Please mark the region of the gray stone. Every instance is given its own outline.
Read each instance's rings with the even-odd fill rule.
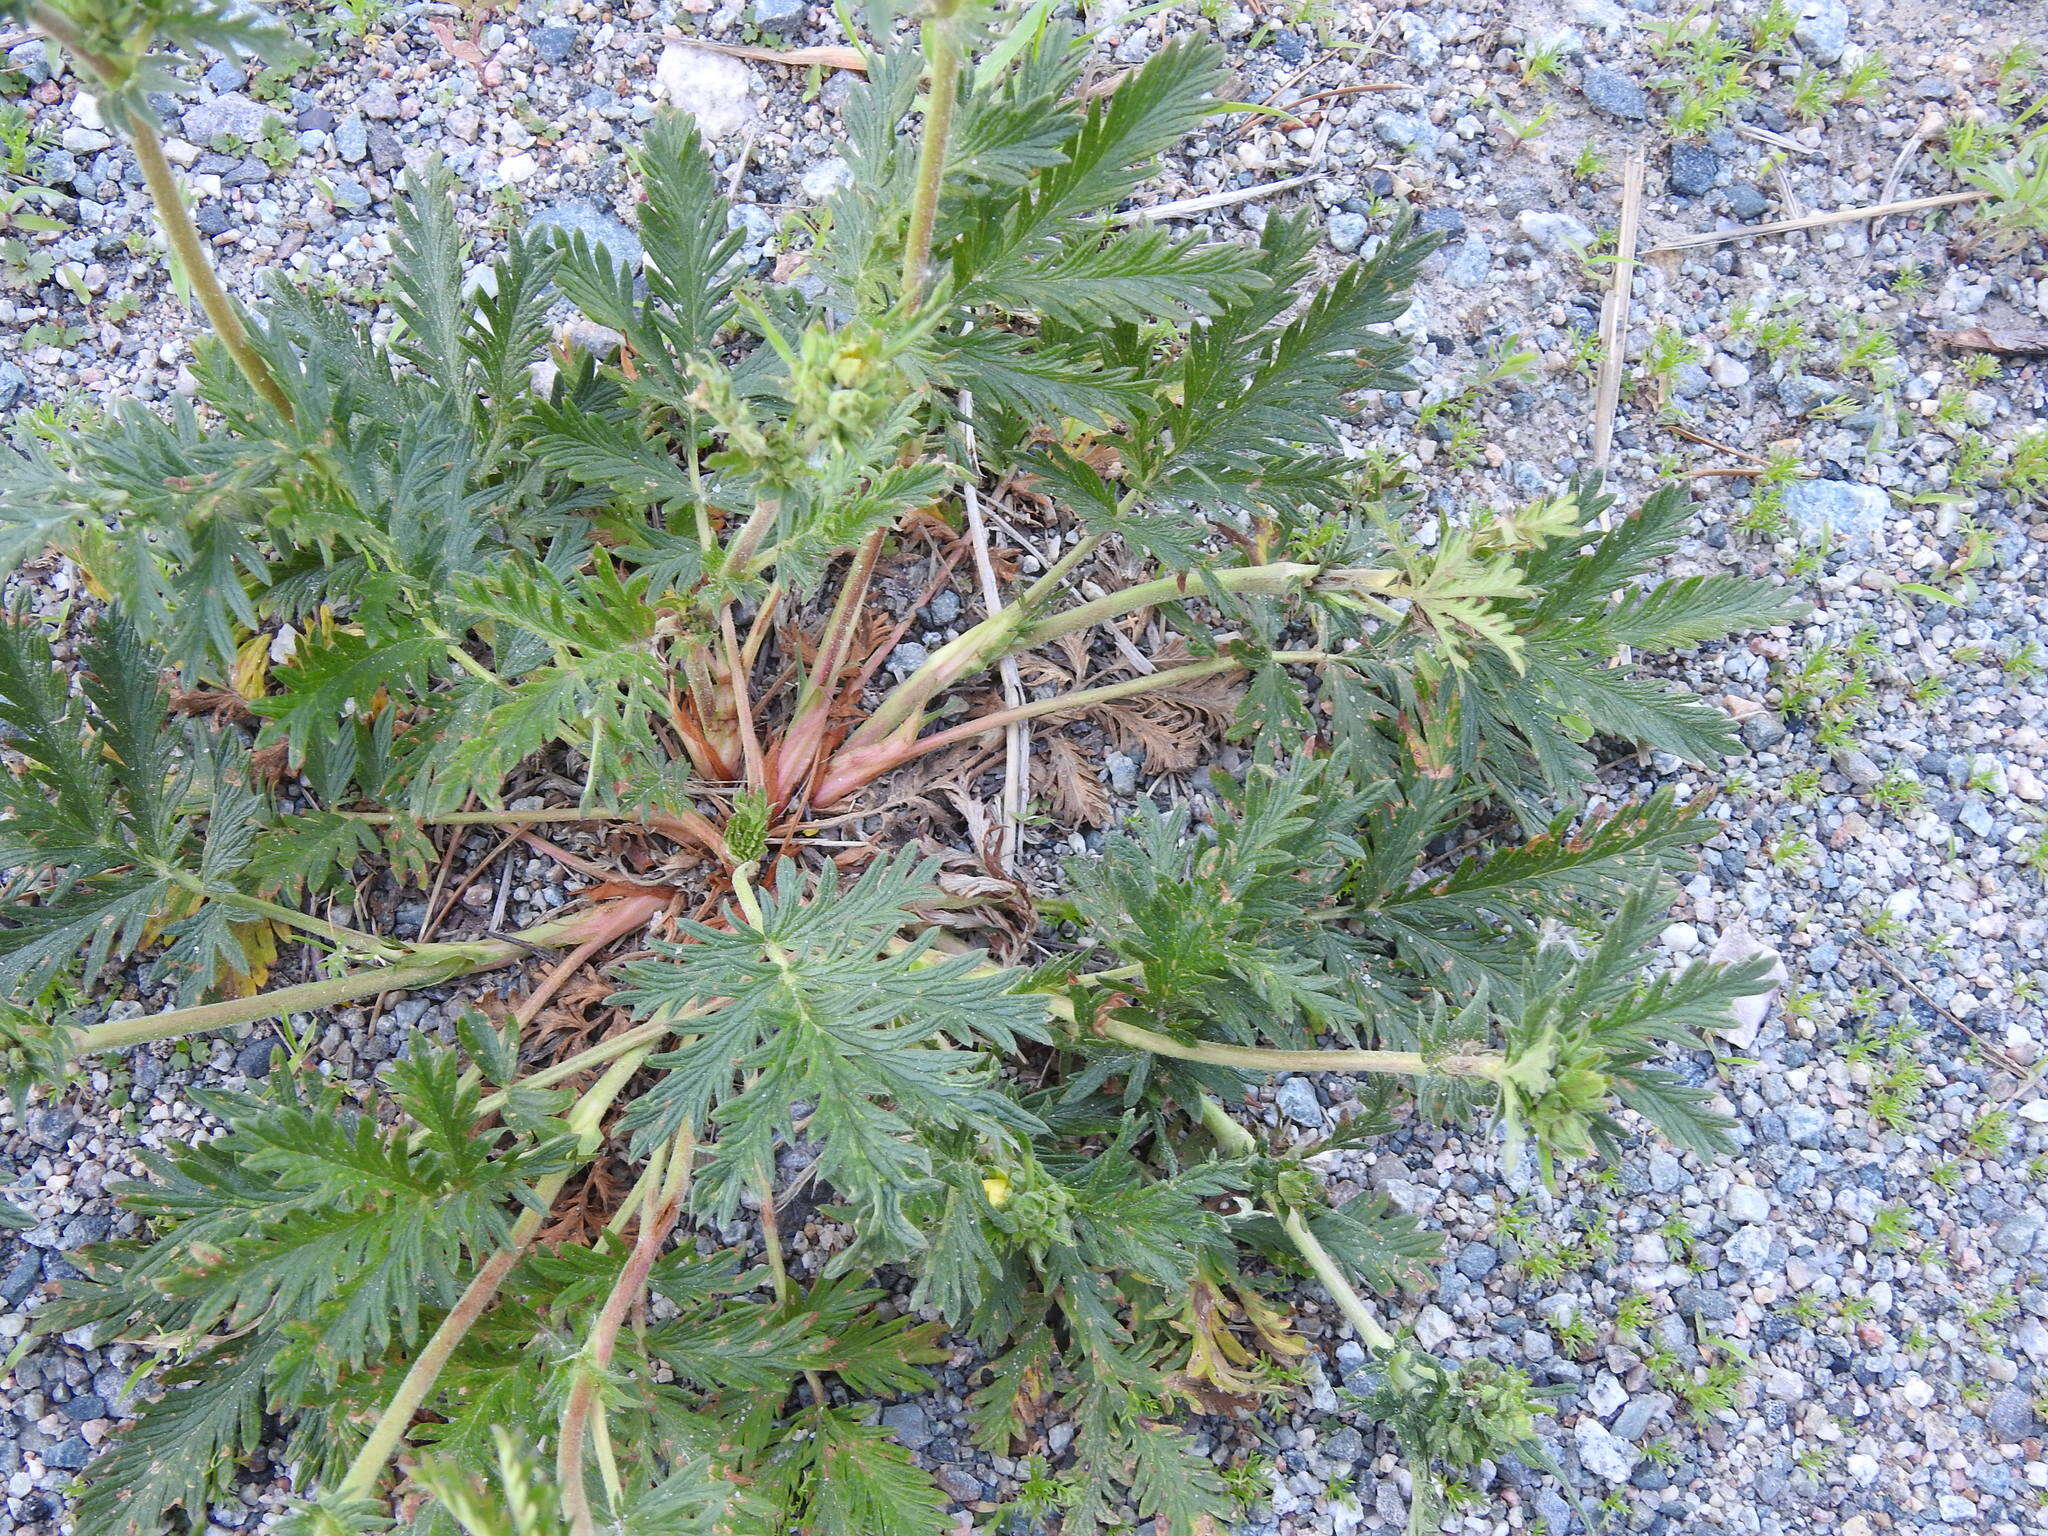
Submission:
[[[1845,389],[1839,382],[1820,378],[1809,374],[1791,373],[1778,381],[1776,391],[1778,400],[1790,414],[1803,416],[1843,394]]]
[[[1759,1224],[1751,1224],[1740,1227],[1724,1248],[1726,1260],[1751,1274],[1766,1269],[1769,1265],[1773,1239],[1769,1227]]]
[[[1580,84],[1583,95],[1594,108],[1610,116],[1629,121],[1647,121],[1650,106],[1648,95],[1641,85],[1624,73],[1606,66],[1591,66],[1583,71]]]
[[[1579,220],[1568,214],[1554,211],[1531,209],[1518,214],[1517,223],[1523,234],[1540,249],[1553,254],[1578,253],[1588,248],[1594,239],[1593,232]]]
[[[925,618],[929,623],[939,626],[949,625],[957,619],[961,610],[961,599],[955,590],[947,588],[936,594],[925,610]]]
[[[529,36],[528,40],[536,55],[549,64],[560,66],[580,51],[583,45],[582,32],[576,27],[556,24],[536,28]]]
[[[1365,1450],[1363,1438],[1359,1430],[1346,1424],[1328,1436],[1320,1445],[1320,1452],[1325,1461],[1334,1464],[1354,1464],[1363,1457]]]
[[[335,206],[354,212],[367,209],[372,201],[371,193],[357,180],[350,176],[336,175],[329,180]]]
[[[1443,270],[1444,280],[1456,287],[1469,291],[1484,287],[1490,276],[1491,254],[1485,242],[1474,234],[1466,238],[1452,248]]]
[[[1292,1123],[1307,1128],[1318,1128],[1324,1123],[1324,1114],[1316,1095],[1313,1084],[1305,1077],[1295,1076],[1284,1079],[1275,1092],[1274,1100],[1276,1108]]]
[[[1883,781],[1884,772],[1866,752],[1855,748],[1845,748],[1834,752],[1833,759],[1835,766],[1852,785],[1859,789],[1871,789]]]
[[[1328,237],[1333,248],[1339,252],[1348,253],[1356,251],[1364,239],[1367,231],[1367,220],[1361,215],[1346,211],[1340,211],[1330,215],[1327,226]]]
[[[15,44],[7,53],[7,68],[12,72],[20,74],[32,84],[40,84],[50,78],[49,50],[40,39]]]
[[[1630,1398],[1613,1420],[1611,1428],[1617,1438],[1631,1442],[1639,1442],[1665,1404],[1665,1399],[1657,1395],[1639,1395]]]
[[[1762,217],[1769,209],[1769,200],[1761,190],[1749,183],[1737,183],[1727,190],[1725,202],[1731,216],[1746,222]]]
[[[636,232],[617,218],[600,202],[586,199],[557,204],[537,210],[527,220],[525,227],[527,233],[556,229],[581,235],[610,254],[615,261],[637,274],[643,261],[644,249]]]
[[[1991,1242],[2002,1252],[2015,1258],[2024,1257],[2033,1251],[2040,1241],[2044,1220],[2043,1212],[2035,1209],[2029,1209],[2002,1223],[1992,1232]]]
[[[226,92],[209,101],[186,108],[179,120],[183,136],[202,147],[222,137],[232,137],[250,145],[261,142],[269,122],[285,123],[283,114],[238,92]]]
[[[1776,745],[1784,740],[1788,733],[1787,728],[1777,715],[1769,711],[1759,711],[1744,718],[1739,730],[1745,743],[1753,750],[1762,750]]]
[[[364,126],[371,164],[378,172],[387,174],[397,170],[403,164],[403,147],[396,133],[385,122],[371,122]]]
[[[1683,196],[1701,196],[1712,189],[1722,170],[1722,159],[1715,151],[1703,145],[1688,143],[1677,143],[1670,148],[1669,183],[1672,193]]]
[[[245,1042],[236,1055],[236,1070],[246,1077],[259,1079],[268,1075],[277,1043],[274,1038],[265,1033]]]
[[[344,163],[357,164],[367,157],[368,147],[365,123],[360,116],[352,114],[339,122],[333,131],[334,148],[337,155]]]
[[[1590,1411],[1580,1415],[1573,1431],[1574,1442],[1581,1464],[1587,1471],[1611,1484],[1626,1483],[1640,1456],[1633,1446],[1615,1436]]]
[[[72,1436],[41,1452],[45,1466],[55,1469],[70,1471],[82,1470],[92,1459],[92,1449],[82,1437]]]
[[[1652,1187],[1656,1192],[1665,1194],[1674,1193],[1683,1187],[1686,1177],[1683,1167],[1671,1153],[1662,1147],[1652,1148],[1647,1160],[1647,1171]]]
[[[787,36],[800,32],[807,25],[809,7],[805,0],[752,0],[751,19],[754,25],[762,31]]]
[[[985,1492],[983,1484],[964,1468],[950,1464],[939,1467],[933,1474],[934,1481],[956,1502],[969,1503],[981,1500]]]
[[[1815,1105],[1805,1104],[1788,1105],[1784,1113],[1785,1134],[1793,1144],[1811,1147],[1821,1146],[1827,1140],[1831,1130],[1831,1121],[1827,1112]]]
[[[202,79],[207,87],[218,93],[240,91],[248,82],[246,69],[223,57],[214,61],[204,72]]]
[[[891,654],[886,664],[889,672],[902,676],[914,671],[925,663],[929,655],[927,648],[918,642],[906,640],[898,645]]]
[[[30,386],[27,375],[13,362],[0,361],[0,411],[12,408],[27,394]]]
[[[936,1436],[925,1407],[914,1401],[890,1405],[881,1411],[880,1422],[902,1445],[913,1451],[922,1449],[931,1443]]]
[[[1735,1184],[1730,1186],[1724,1201],[1724,1208],[1729,1216],[1738,1223],[1763,1223],[1768,1221],[1771,1213],[1771,1203],[1765,1191],[1753,1185]]]
[[[1782,508],[1803,537],[1817,539],[1827,532],[1846,544],[1861,540],[1866,548],[1881,537],[1892,509],[1889,495],[1881,488],[1827,478],[1793,482],[1785,488]]]
[[[1421,115],[1386,111],[1374,118],[1373,127],[1376,136],[1388,146],[1420,155],[1433,153],[1439,137],[1438,130]]]
[[[359,111],[367,118],[378,121],[392,121],[400,115],[400,102],[393,88],[388,84],[380,81],[374,83],[362,93],[357,102]]]
[[[740,59],[674,44],[664,50],[657,63],[656,77],[663,93],[674,107],[690,116],[705,139],[713,144],[737,134],[755,122],[757,112],[752,98],[753,74]]]
[[[0,1303],[10,1308],[18,1307],[35,1290],[41,1279],[41,1258],[33,1250],[21,1254],[7,1269],[0,1281]]]
[[[1424,233],[1439,233],[1453,237],[1466,233],[1466,219],[1458,209],[1451,207],[1433,207],[1423,211],[1417,218],[1417,229]]]
[[[1499,1254],[1495,1248],[1483,1242],[1473,1242],[1464,1245],[1460,1250],[1455,1261],[1455,1267],[1459,1274],[1474,1280],[1480,1280],[1491,1274],[1499,1265]]]
[[[1808,57],[1823,65],[1831,65],[1839,61],[1847,45],[1850,20],[1848,8],[1843,0],[1805,0],[1793,32],[1794,41]]]
[[[2000,1443],[2015,1443],[2035,1433],[2035,1415],[2033,1402],[2024,1390],[2016,1386],[2006,1388],[1993,1398],[1985,1415],[1985,1422],[1993,1435]]]

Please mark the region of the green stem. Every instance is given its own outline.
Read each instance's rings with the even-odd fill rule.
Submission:
[[[931,90],[926,109],[901,275],[901,292],[905,308],[915,308],[929,288],[931,251],[957,97],[959,62],[953,19],[959,0],[935,0],[932,19],[921,30],[931,78]]]
[[[543,1179],[535,1188],[540,1209],[528,1208],[514,1224],[507,1244],[486,1261],[456,1304],[423,1347],[336,1489],[336,1498],[343,1503],[368,1500],[451,1355],[491,1303],[504,1280],[538,1232],[546,1213],[573,1169]],[[602,1117],[644,1060],[644,1050],[614,1063],[567,1116],[569,1127],[579,1135],[579,1147],[586,1161],[599,1150]]]
[[[531,927],[505,939],[433,943],[415,946],[397,963],[262,994],[88,1027],[73,1036],[73,1055],[81,1056],[123,1049],[140,1043],[221,1029],[294,1013],[330,1008],[388,992],[411,990],[513,963],[535,948],[578,944],[603,931],[626,932],[643,925],[666,904],[666,896],[627,896]]]
[[[1326,1289],[1367,1347],[1380,1354],[1398,1348],[1398,1342],[1379,1322],[1312,1231],[1299,1210],[1287,1209],[1279,1219],[1290,1240],[1317,1279]]]
[[[195,226],[155,125],[139,111],[127,122],[128,137],[169,246],[184,271],[194,296],[235,363],[254,390],[287,421],[294,417],[292,405],[252,341],[240,315],[219,280],[203,240]],[[28,21],[89,69],[109,93],[125,85],[132,71],[88,48],[72,20],[50,4],[39,3],[29,6]]]
[[[1326,1071],[1499,1081],[1504,1060],[1498,1053],[1486,1052],[1431,1057],[1422,1053],[1374,1050],[1278,1050],[1205,1042],[1189,1044],[1117,1019],[1101,1019],[1094,1026],[1101,1035],[1152,1053],[1177,1059],[1254,1071]]]
[[[325,940],[341,948],[353,950],[374,958],[399,958],[407,953],[405,947],[382,940],[373,935],[340,926],[290,907],[258,897],[238,892],[225,894],[211,891],[195,876],[178,871],[172,877],[178,885],[209,900],[216,900]]]

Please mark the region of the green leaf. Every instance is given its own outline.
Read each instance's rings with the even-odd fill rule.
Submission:
[[[424,168],[408,171],[395,207],[396,232],[387,298],[404,324],[409,337],[399,345],[401,353],[431,379],[451,389],[465,378],[463,272],[467,246],[457,223],[451,172],[437,159]]]
[[[1153,226],[1100,240],[1075,241],[1004,280],[997,303],[1006,310],[1033,312],[1049,321],[1078,328],[1114,325],[1149,319],[1183,320],[1210,315],[1266,283],[1245,251],[1230,245],[1174,238],[1168,231]]]
[[[808,1509],[802,1529],[810,1536],[943,1536],[953,1528],[945,1512],[946,1500],[912,1456],[883,1426],[861,1424],[858,1409],[828,1409],[809,1416],[816,1442],[814,1470],[806,1486]]]

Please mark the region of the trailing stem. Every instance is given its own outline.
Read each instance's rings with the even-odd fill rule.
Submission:
[[[536,948],[583,944],[602,936],[612,940],[643,928],[668,903],[666,893],[650,893],[613,899],[570,916],[552,919],[505,938],[417,945],[394,964],[256,995],[88,1027],[77,1032],[71,1044],[74,1057],[124,1049],[140,1043],[206,1032],[300,1012],[313,1012],[389,992],[406,991],[513,964]]]
[[[489,1258],[421,1350],[336,1489],[336,1500],[344,1504],[370,1499],[384,1471],[453,1352],[491,1304],[503,1282],[537,1234],[549,1208],[573,1169],[543,1179],[535,1188],[536,1205],[525,1210],[514,1225],[508,1243]],[[602,1144],[600,1129],[604,1115],[650,1052],[643,1048],[615,1062],[569,1113],[568,1123],[579,1138],[579,1149],[586,1161]]]
[[[1245,1047],[1213,1042],[1188,1043],[1114,1018],[1098,1017],[1094,1027],[1098,1034],[1151,1053],[1182,1060],[1263,1072],[1304,1072],[1325,1071],[1423,1077],[1440,1077],[1500,1081],[1505,1061],[1498,1053],[1484,1052],[1431,1056],[1424,1053],[1374,1050],[1287,1050]]]

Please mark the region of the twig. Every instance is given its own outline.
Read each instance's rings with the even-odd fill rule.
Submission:
[[[1850,939],[1869,954],[1887,971],[1910,990],[1923,1002],[1962,1032],[1968,1035],[2003,1068],[2021,1076],[2026,1075],[2022,1066],[1951,1010],[1939,1003],[1916,981],[1887,956],[1882,950],[1859,934],[1850,933]]]
[[[1955,206],[1984,200],[1991,195],[1981,189],[1963,192],[1943,194],[1857,208],[1832,210],[1762,225],[1725,229],[1677,237],[1650,248],[1644,254],[1651,255],[1751,238],[1769,237],[1805,229]]]
[[[1719,442],[1691,429],[1675,423],[1666,423],[1666,430],[1679,437],[1760,466],[1770,463],[1767,459],[1738,448]],[[1729,473],[1741,473],[1741,471],[1722,471]]]
[[[1005,731],[1005,777],[998,807],[1001,819],[999,853],[1003,874],[1014,876],[1021,842],[1022,823],[1029,787],[1031,741],[1028,721],[1016,717]],[[1003,611],[1002,593],[991,554],[988,531],[975,481],[976,454],[972,428],[972,399],[963,391],[960,406],[969,472],[963,481],[964,508],[986,615],[992,619]],[[1025,692],[1015,654],[1005,654],[999,666],[1006,708],[1013,712],[1025,704]]]
[[[1110,222],[1118,227],[1170,218],[1176,218],[1251,201],[1303,186],[1315,180],[1317,173],[1311,172],[1273,182],[1199,196],[1132,210],[1114,216]]]
[[[1620,392],[1645,169],[1644,156],[1639,151],[1631,154],[1624,167],[1616,258],[1602,316],[1601,335],[1602,353],[1596,388],[1592,456],[1595,469],[1604,469],[1610,461]],[[1599,518],[1603,530],[1611,525],[1610,515],[1604,511]]]
[[[1915,131],[1901,149],[1883,185],[1879,200],[1880,204],[1888,204],[1894,200],[1899,185],[1908,166],[1921,148],[1943,125],[1945,118],[1938,110],[1930,110],[1921,120]],[[1869,234],[1873,246],[1865,252],[1861,270],[1868,271],[1875,256],[1874,243],[1884,215],[1878,215],[1873,220]]]
[[[1408,82],[1366,82],[1323,89],[1299,98],[1288,104],[1287,111],[1318,101],[1354,94],[1419,90],[1418,86]]]
[[[1772,132],[1750,124],[1736,123],[1733,130],[1740,136],[1795,154],[1811,158],[1819,156],[1820,150],[1807,148],[1790,137]]]

